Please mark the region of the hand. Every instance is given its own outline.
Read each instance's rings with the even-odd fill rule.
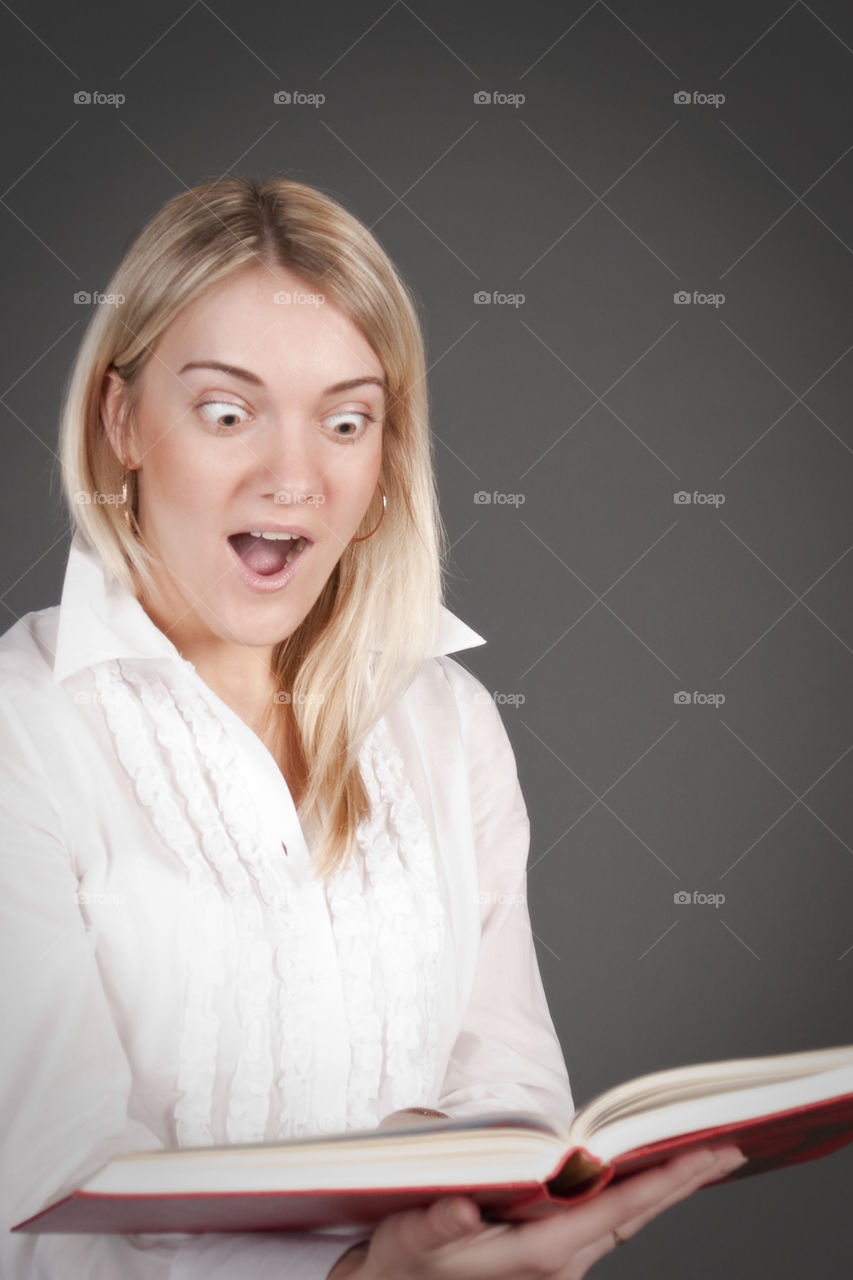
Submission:
[[[378,1124],[377,1128],[382,1129],[413,1128],[420,1124],[429,1123],[438,1118],[449,1118],[446,1113],[426,1108],[410,1108],[390,1113]]]
[[[694,1152],[625,1179],[586,1202],[542,1220],[519,1224],[482,1224],[476,1203],[462,1196],[448,1196],[434,1202],[428,1209],[403,1211],[381,1221],[368,1245],[359,1245],[342,1257],[329,1274],[328,1280],[470,1280],[531,1280],[535,1277],[547,1277],[551,1280],[580,1280],[594,1263],[616,1246],[614,1227],[626,1241],[650,1220],[707,1182],[721,1178],[744,1161],[737,1147],[729,1146],[714,1151]],[[701,1156],[711,1154],[716,1158],[711,1166],[697,1169]]]

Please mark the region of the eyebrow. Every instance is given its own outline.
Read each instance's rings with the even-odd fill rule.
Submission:
[[[216,361],[196,361],[185,364],[179,373],[179,377],[191,369],[213,369],[248,382],[254,385],[263,386],[263,380],[250,371],[239,367]],[[387,385],[384,379],[372,376],[366,376],[339,382],[327,387],[322,394],[331,394],[349,390],[362,385],[377,385],[383,392],[387,393]]]

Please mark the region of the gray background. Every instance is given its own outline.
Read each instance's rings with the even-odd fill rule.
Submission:
[[[851,421],[853,374],[853,14],[848,3],[524,3],[269,4],[258,0],[70,6],[36,1],[2,6],[6,308],[15,325],[2,349],[3,623],[58,601],[68,542],[54,471],[58,399],[88,313],[74,293],[101,289],[140,225],[175,192],[227,172],[289,176],[321,186],[371,226],[418,295],[426,327],[437,460],[444,515],[455,547],[448,604],[489,641],[459,656],[500,699],[532,819],[530,902],[542,972],[579,1103],[633,1074],[700,1060],[850,1043],[853,948]],[[666,1214],[594,1269],[604,1277],[847,1277],[853,1245],[849,1200],[853,1147],[821,1161],[700,1193]],[[323,106],[274,104],[280,90],[326,94]],[[76,91],[125,94],[123,106],[74,104]],[[726,895],[721,905],[675,903],[676,892]],[[476,93],[525,94],[524,104],[474,102]],[[524,302],[475,303],[476,292],[524,295]],[[716,301],[674,302],[681,289]],[[707,500],[676,504],[678,491]]]

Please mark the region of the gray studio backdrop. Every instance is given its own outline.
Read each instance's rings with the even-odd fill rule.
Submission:
[[[743,3],[478,3],[274,4],[261,0],[70,6],[36,0],[2,5],[4,141],[2,225],[9,329],[2,351],[3,623],[58,601],[68,542],[53,471],[60,391],[95,297],[144,220],[172,194],[225,172],[289,176],[321,186],[371,226],[416,292],[426,326],[437,472],[454,554],[448,604],[489,641],[458,656],[494,693],[513,743],[533,828],[528,891],[542,974],[579,1103],[634,1074],[705,1059],[773,1053],[853,1042],[853,717],[851,713],[853,429],[853,11],[845,0]],[[849,1201],[853,1148],[822,1161],[699,1193],[661,1218],[595,1269],[613,1277],[847,1278],[853,1246]]]

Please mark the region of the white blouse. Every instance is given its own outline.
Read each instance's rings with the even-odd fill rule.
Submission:
[[[2,1116],[0,1272],[5,1280],[199,1280],[324,1279],[339,1256],[364,1234],[11,1235],[8,1230],[116,1154],[146,1148],[271,1141],[377,1125],[392,1110],[424,1105],[463,1117],[507,1108],[544,1111],[566,1122],[574,1111],[568,1076],[537,968],[525,895],[529,826],[513,753],[499,713],[484,686],[449,654],[485,641],[444,607],[435,643],[406,692],[373,729],[359,756],[373,811],[360,826],[353,863],[325,885],[311,873],[311,832],[302,829],[286,781],[262,741],[204,682],[78,533],[71,546],[60,605],[27,614],[0,638],[0,935]]]

